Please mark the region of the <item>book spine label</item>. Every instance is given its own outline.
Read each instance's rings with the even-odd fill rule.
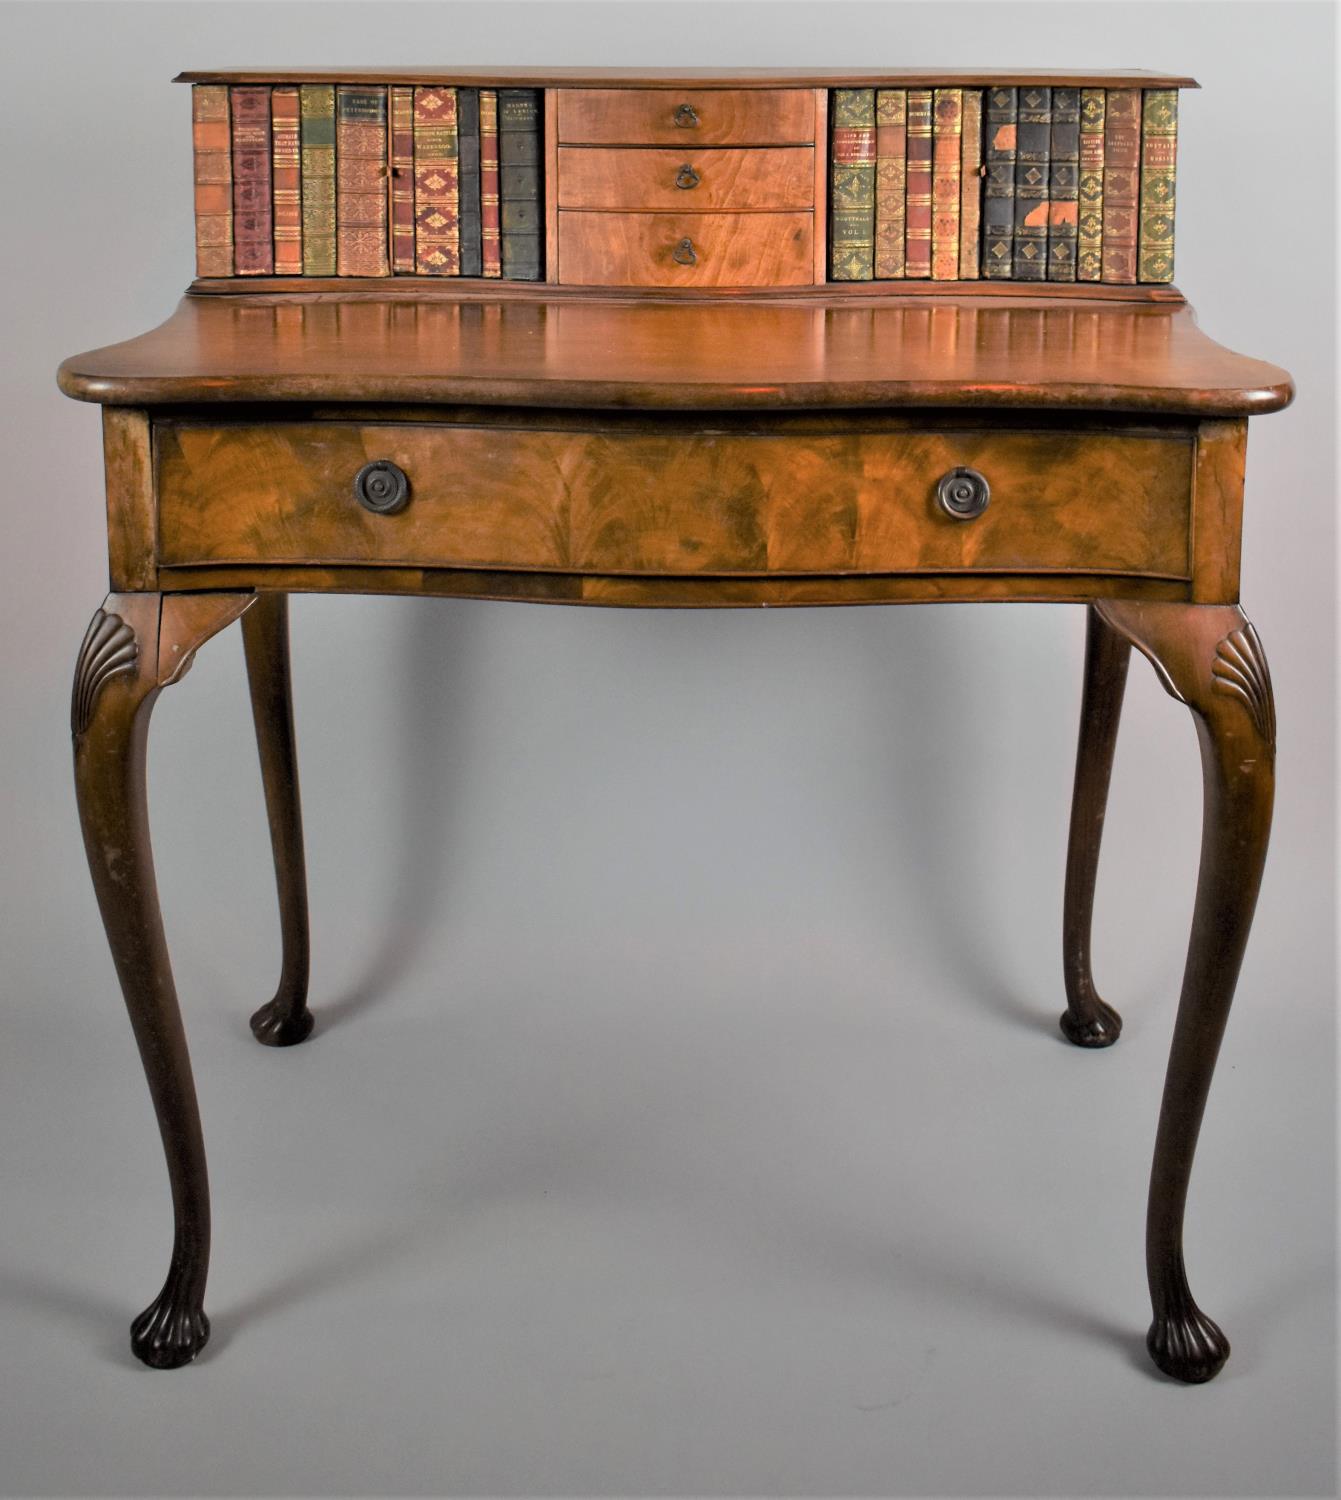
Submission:
[[[335,157],[334,86],[324,84],[300,86],[301,205],[302,209],[302,269],[305,276],[331,277],[336,274],[335,227]]]
[[[963,95],[959,269],[959,279],[978,279],[980,275],[980,233],[982,174],[982,90],[964,90]]]
[[[932,202],[933,187],[932,90],[908,90],[908,98],[905,275],[909,278],[929,278],[931,274]]]
[[[876,138],[875,91],[870,89],[842,89],[832,92],[831,162],[830,279],[837,281],[871,280],[875,273],[875,206]]]
[[[273,273],[274,261],[271,192],[271,136],[270,89],[265,86],[236,86],[230,89],[234,223],[234,268],[238,275],[268,275]]]
[[[228,87],[223,85],[195,85],[192,90],[192,116],[195,218],[196,274],[200,277],[222,277],[234,274],[232,162]]]
[[[481,202],[479,88],[460,88],[458,94],[459,176],[460,186],[459,211],[460,275],[479,277],[482,273],[482,206]]]
[[[1128,89],[1107,91],[1104,154],[1102,228],[1102,281],[1109,283],[1134,283],[1136,279],[1137,219],[1139,192],[1141,91]]]
[[[515,280],[539,280],[542,276],[543,207],[541,191],[540,93],[534,89],[499,89],[498,94],[498,136],[500,171],[500,235],[503,278]]]
[[[1016,164],[1017,113],[1017,88],[999,87],[987,91],[985,102],[984,158],[986,171],[982,209],[982,275],[988,279],[1011,279],[1013,267],[1014,187]]]
[[[961,88],[943,88],[934,90],[933,120],[932,279],[953,280],[958,278],[959,252],[963,102]]]
[[[1077,281],[1098,282],[1102,274],[1102,232],[1105,102],[1105,89],[1086,88],[1081,95],[1079,150]]]
[[[276,275],[300,275],[302,271],[302,232],[300,146],[300,101],[297,87],[276,86],[271,93],[273,229],[274,247],[274,270]]]
[[[483,88],[480,92],[481,210],[481,244],[482,274],[486,277],[501,277],[500,196],[500,173],[498,153],[498,111],[497,90]]]
[[[1052,122],[1050,142],[1047,280],[1075,282],[1077,253],[1080,105],[1080,90],[1060,87],[1052,90]]]
[[[1051,89],[1025,86],[1018,91],[1016,154],[1013,277],[1017,280],[1045,280],[1047,259],[1049,164],[1051,128]]]
[[[414,89],[409,86],[391,86],[389,100],[390,180],[391,269],[393,274],[413,274],[415,266],[414,108]]]
[[[878,90],[876,97],[875,126],[876,159],[875,188],[874,273],[876,279],[896,279],[905,276],[905,213],[907,122],[907,90]]]
[[[389,275],[387,205],[387,100],[385,86],[336,85],[336,150],[337,274],[343,276],[384,276]]]
[[[1151,89],[1143,92],[1138,257],[1138,280],[1149,283],[1165,283],[1172,281],[1174,261],[1174,223],[1178,96],[1176,90]]]

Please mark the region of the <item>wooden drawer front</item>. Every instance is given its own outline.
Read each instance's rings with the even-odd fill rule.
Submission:
[[[563,211],[558,214],[559,278],[563,285],[712,287],[813,284],[813,213],[634,213]]]
[[[769,145],[814,144],[816,100],[811,90],[688,89],[561,89],[557,91],[557,136],[559,143],[637,145]]]
[[[1041,431],[789,431],[784,434],[630,426],[591,431],[485,426],[305,423],[237,426],[166,422],[155,427],[160,553],[163,564],[291,563],[443,565],[604,573],[727,574],[870,572],[1105,572],[1187,578],[1193,439],[1185,434],[1087,435]],[[392,460],[410,477],[410,503],[396,515],[373,514],[356,502],[351,485],[361,466],[374,459]],[[947,470],[964,464],[979,470],[992,486],[988,509],[972,521],[952,520],[936,504],[936,483]]]
[[[688,145],[684,149],[563,147],[558,152],[558,204],[560,209],[705,211],[716,210],[804,210],[813,208],[815,193],[814,147],[694,149]]]

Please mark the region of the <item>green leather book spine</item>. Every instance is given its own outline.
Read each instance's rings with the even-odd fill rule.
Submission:
[[[472,87],[458,88],[459,201],[460,275],[476,277],[482,275],[480,137],[480,89]]]
[[[1144,90],[1143,98],[1138,257],[1138,281],[1146,283],[1166,283],[1172,281],[1174,261],[1175,170],[1177,135],[1177,90]]]
[[[333,84],[301,85],[300,92],[300,135],[303,272],[305,276],[332,277],[336,272],[335,227],[335,133]]]
[[[503,279],[540,280],[543,275],[543,219],[540,93],[538,89],[502,88],[498,90],[498,137],[500,184],[500,225]]]
[[[1076,280],[1098,282],[1102,275],[1103,184],[1106,92],[1101,88],[1086,88],[1081,94],[1078,197],[1077,254]]]
[[[829,241],[830,279],[837,281],[861,281],[874,279],[876,132],[874,89],[842,89],[833,91],[830,154],[831,171],[830,236]]]

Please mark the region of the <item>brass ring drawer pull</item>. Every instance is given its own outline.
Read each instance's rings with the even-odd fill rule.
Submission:
[[[691,238],[685,236],[675,246],[672,251],[672,257],[679,265],[692,266],[697,263],[697,254]]]
[[[409,502],[409,479],[401,468],[389,460],[377,460],[364,465],[355,476],[353,487],[355,498],[368,511],[383,515],[392,514],[404,509]]]
[[[700,122],[697,112],[690,103],[682,103],[676,109],[674,115],[674,123],[678,126],[688,128],[696,128]]]
[[[990,487],[985,477],[976,470],[966,467],[957,467],[947,472],[937,483],[936,492],[938,503],[946,515],[957,520],[971,520],[982,514],[990,501]]]
[[[675,186],[680,189],[693,189],[702,181],[700,175],[692,165],[686,163],[679,168],[675,180]]]

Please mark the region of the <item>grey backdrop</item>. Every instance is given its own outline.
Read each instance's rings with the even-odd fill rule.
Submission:
[[[0,1487],[6,1494],[1327,1494],[1335,1486],[1333,871],[1333,13],[1321,4],[1033,5],[14,5],[0,9],[0,166],[6,534],[3,611],[3,1047],[0,1051]],[[1142,1225],[1147,1168],[1192,899],[1201,801],[1191,720],[1134,664],[1099,892],[1097,974],[1128,1026],[1113,1052],[1080,1054],[1060,1042],[1059,911],[1084,622],[1072,606],[688,614],[342,599],[297,600],[292,621],[314,921],[316,1039],[292,1053],[258,1049],[245,1024],[277,974],[277,925],[237,631],[217,640],[158,708],[149,768],[160,883],[201,1093],[216,1208],[212,1346],[193,1369],[154,1375],[129,1358],[126,1321],[157,1289],[170,1243],[167,1195],[156,1133],[83,866],[69,784],[66,708],[72,654],[105,585],[97,412],[59,397],[53,370],[66,353],[135,334],[166,315],[192,270],[188,97],[168,79],[187,66],[420,62],[1151,66],[1199,76],[1181,116],[1178,277],[1214,337],[1292,369],[1300,399],[1252,430],[1243,594],[1273,658],[1281,727],[1277,828],[1256,926],[1206,1123],[1188,1219],[1193,1287],[1236,1346],[1223,1377],[1202,1390],[1171,1386],[1146,1366]]]

